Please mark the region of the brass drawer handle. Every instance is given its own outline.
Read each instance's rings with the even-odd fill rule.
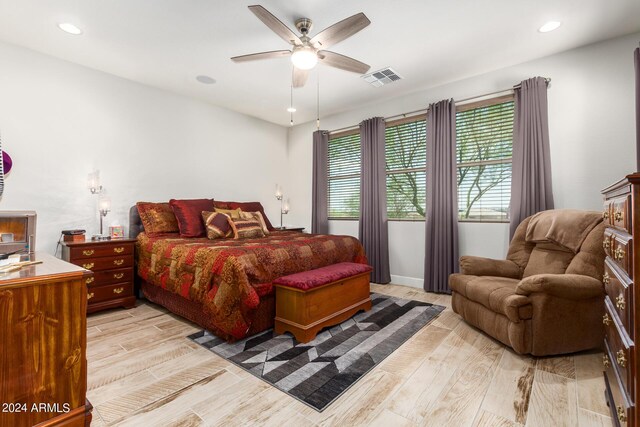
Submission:
[[[603,247],[606,251],[607,250],[610,248],[610,240],[609,238],[605,238],[603,241]]]
[[[602,280],[604,285],[608,285],[610,281],[610,277],[608,273],[606,272],[604,272]]]
[[[605,353],[603,356],[603,364],[605,368],[608,368],[610,365],[610,361],[607,355]]]
[[[603,211],[603,214],[602,215],[604,220],[608,219],[609,217],[609,212],[607,211]]]
[[[115,260],[113,261],[114,265],[119,266],[123,264],[124,263],[124,259],[118,259],[120,260]]]
[[[614,214],[614,220],[617,222],[619,222],[623,220],[623,212],[621,211],[616,210]]]
[[[95,279],[94,277],[89,277],[91,278],[86,279],[86,283],[87,285],[92,283],[96,280]]]
[[[616,360],[618,364],[619,365],[624,368],[626,364],[626,360],[625,355],[623,350],[619,350],[616,354]]]
[[[85,250],[81,253],[85,256],[90,256],[94,254],[96,252],[93,250]]]
[[[617,409],[617,414],[618,420],[622,423],[626,423],[627,419],[624,408],[622,405],[618,405],[616,409]]]
[[[615,249],[614,254],[614,259],[618,261],[622,261],[623,260],[625,255],[625,251],[620,247],[619,247]]]
[[[124,288],[122,287],[118,288],[113,289],[113,293],[115,294],[119,294],[123,292],[124,290]]]
[[[82,267],[86,269],[91,269],[96,265],[93,263],[85,263],[87,264],[82,264]]]
[[[125,248],[123,247],[118,247],[113,249],[114,253],[120,254],[120,253],[124,252]]]
[[[602,321],[604,325],[609,326],[612,322],[611,318],[609,317],[608,313],[605,313],[605,314]]]
[[[89,300],[93,298],[94,297],[94,293],[92,292],[90,293],[88,293],[87,298],[87,300]]]
[[[625,309],[626,303],[624,296],[621,294],[616,297],[616,307],[621,311]]]
[[[116,279],[122,279],[124,277],[124,273],[114,273],[113,277]]]

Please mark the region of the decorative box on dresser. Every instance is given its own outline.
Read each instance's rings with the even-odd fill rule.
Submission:
[[[640,282],[640,258],[635,256],[640,249],[640,173],[629,175],[618,182],[603,190],[604,200],[603,218],[607,226],[604,237],[603,245],[607,255],[603,280],[606,292],[604,322],[605,336],[603,362],[605,369],[606,398],[612,414],[614,425],[627,426],[640,426],[640,418],[636,408],[636,402],[640,392],[640,385],[637,378],[638,355],[635,346],[640,337],[640,321],[637,308],[640,308],[640,292],[635,290],[635,284]]]
[[[63,242],[62,259],[94,272],[93,277],[87,279],[88,295],[87,314],[97,311],[115,307],[121,307],[130,308],[135,306],[134,283],[134,253],[135,239],[115,239],[111,240],[77,242]]]
[[[79,427],[91,423],[91,405],[86,399],[87,377],[86,344],[86,279],[91,277],[91,272],[62,261],[50,255],[37,253],[28,259],[43,262],[12,273],[4,274],[0,280],[0,403],[0,427],[61,426]]]

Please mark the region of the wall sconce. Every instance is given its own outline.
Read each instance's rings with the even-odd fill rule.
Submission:
[[[95,170],[97,171],[91,172],[88,176],[87,183],[87,187],[91,193],[92,194],[99,194],[102,190],[102,186],[100,185],[100,181],[99,170]]]

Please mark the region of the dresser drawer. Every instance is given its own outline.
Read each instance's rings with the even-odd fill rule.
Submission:
[[[612,258],[613,258],[613,253],[614,237],[613,235],[615,231],[610,228],[608,228],[604,230],[603,247],[606,255]]]
[[[627,273],[630,278],[633,274],[633,264],[632,260],[633,254],[632,238],[631,235],[614,231],[612,234],[610,254],[609,256]]]
[[[604,205],[603,217],[606,224],[627,232],[632,233],[631,220],[631,195],[626,195],[618,198],[607,200]]]
[[[81,247],[74,247],[70,249],[70,258],[72,262],[85,259],[101,257],[124,255],[129,255],[133,253],[134,247],[131,243],[115,244],[103,244]]]
[[[130,255],[124,255],[126,256],[107,257],[87,259],[83,260],[77,260],[71,262],[88,270],[96,271],[113,269],[131,267],[133,266],[133,257]]]
[[[605,341],[610,351],[609,358],[610,363],[619,374],[621,385],[628,393],[633,400],[633,390],[629,388],[629,384],[633,384],[633,379],[630,380],[631,371],[631,367],[634,362],[633,358],[631,341],[627,333],[619,323],[618,317],[608,296],[605,299],[605,314],[603,318],[603,323],[605,326]]]
[[[87,296],[89,305],[99,302],[133,295],[133,283],[117,283],[115,284],[93,287],[88,290]]]
[[[605,261],[605,272],[603,276],[603,282],[605,286],[605,290],[612,304],[612,309],[616,312],[623,327],[631,337],[634,331],[633,316],[633,307],[634,303],[633,294],[633,284],[628,276],[616,266],[614,262],[609,257]]]
[[[617,370],[611,362],[614,356],[606,341],[604,342],[605,347],[603,359],[605,368],[604,377],[605,377],[606,393],[612,417],[613,425],[622,426],[632,425],[632,420],[633,406],[632,401],[627,392],[623,387]]]
[[[91,287],[95,286],[99,286],[107,284],[119,282],[133,282],[134,278],[134,273],[133,268],[129,267],[130,268],[118,269],[110,270],[98,271],[94,273],[93,277],[86,279],[87,286]]]

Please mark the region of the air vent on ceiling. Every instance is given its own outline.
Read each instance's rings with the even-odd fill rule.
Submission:
[[[397,74],[392,68],[388,67],[383,69],[378,70],[363,76],[362,77],[365,81],[375,87],[379,87],[396,81],[401,79],[402,77]]]

